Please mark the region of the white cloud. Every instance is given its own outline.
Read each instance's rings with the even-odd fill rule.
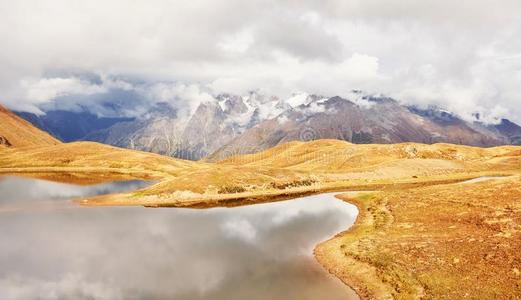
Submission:
[[[29,299],[33,298],[48,299],[62,299],[67,295],[74,295],[75,297],[89,299],[120,299],[121,295],[111,287],[101,282],[90,282],[85,278],[78,274],[68,274],[62,278],[46,281],[37,279],[16,277],[0,278],[0,288],[5,299]]]
[[[78,93],[85,95],[98,93],[97,89],[111,89],[118,85],[130,91],[137,88],[124,80],[110,82],[109,78],[124,76],[144,81],[151,85],[158,82],[186,82],[186,88],[160,86],[159,96],[171,93],[185,95],[196,103],[207,98],[204,91],[195,91],[191,83],[212,87],[214,92],[230,92],[243,94],[250,90],[262,89],[286,99],[296,91],[329,96],[348,94],[352,88],[384,93],[414,104],[435,104],[455,109],[462,115],[471,115],[477,107],[494,116],[504,111],[505,116],[521,122],[521,108],[518,104],[521,93],[521,26],[518,16],[521,6],[518,0],[505,0],[498,3],[482,0],[447,1],[426,1],[395,0],[383,3],[376,0],[302,0],[262,1],[216,0],[127,2],[122,0],[74,2],[63,0],[44,1],[1,1],[0,16],[4,25],[0,28],[0,39],[4,45],[0,50],[0,101],[12,107],[37,109],[35,105],[57,96]],[[106,76],[102,87],[77,77],[48,76],[49,70],[80,70]]]
[[[257,236],[257,232],[255,228],[248,220],[244,219],[240,219],[236,218],[237,219],[231,219],[227,221],[221,225],[221,229],[227,236],[231,238],[236,238],[248,242],[253,242]]]
[[[223,39],[217,43],[217,47],[226,52],[228,52],[233,55],[233,54],[237,54],[244,53],[250,48],[254,41],[251,33],[247,31],[244,31],[223,37]]]
[[[34,81],[22,80],[21,85],[26,91],[27,98],[30,102],[37,103],[46,102],[60,96],[64,96],[73,94],[88,95],[98,93],[102,93],[107,91],[104,87],[89,83],[76,78],[44,78]]]
[[[211,94],[211,91],[198,84],[172,83],[158,83],[150,86],[146,91],[148,93],[147,97],[151,100],[157,102],[167,102],[180,109],[180,113],[187,115],[191,115],[201,103],[217,101]]]
[[[306,93],[299,93],[292,95],[288,100],[287,98],[286,103],[290,105],[290,106],[294,108],[300,106],[298,105],[307,104],[311,101],[311,99],[307,97],[310,96]]]
[[[379,66],[377,57],[370,56],[364,54],[354,53],[351,57],[342,63],[341,68],[341,72],[347,77],[345,78],[357,81],[370,80],[377,79]]]
[[[287,123],[289,120],[289,118],[285,115],[281,115],[277,117],[277,122],[280,124],[278,125],[283,125]]]

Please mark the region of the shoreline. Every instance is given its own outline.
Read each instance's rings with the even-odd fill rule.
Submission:
[[[517,175],[495,180],[469,182],[472,186],[458,184],[438,185],[399,191],[392,190],[363,195],[337,194],[336,198],[357,206],[359,213],[353,226],[316,246],[314,256],[324,268],[354,290],[361,299],[393,299],[397,297],[417,299],[427,296],[432,298],[445,297],[456,299],[464,297],[502,299],[521,296],[518,249],[521,240],[515,237],[521,235],[520,217],[521,176]],[[500,282],[496,281],[494,274],[499,274],[505,279]],[[473,278],[479,278],[477,287]]]
[[[355,221],[349,228],[344,231],[338,233],[331,238],[316,245],[313,252],[314,257],[327,272],[334,276],[354,291],[360,299],[371,299],[375,298],[380,299],[393,298],[382,290],[380,295],[370,291],[368,284],[361,279],[362,274],[367,274],[370,267],[362,264],[353,258],[349,258],[348,264],[344,261],[340,262],[334,260],[334,256],[328,253],[333,248],[343,248],[339,243],[339,239],[348,235],[353,234],[370,218],[367,215],[367,207],[355,197],[346,196],[349,193],[340,193],[334,196],[338,200],[357,206],[358,212]],[[362,191],[358,193],[369,194],[379,192],[377,191]],[[343,199],[338,196],[343,196],[347,199]]]
[[[365,214],[361,208],[360,204],[355,201],[347,201],[337,197],[343,193],[340,193],[333,196],[338,200],[354,205],[357,209],[357,213],[356,218],[353,224],[348,228],[344,231],[338,233],[334,236],[325,241],[321,242],[315,246],[313,251],[313,255],[318,263],[320,264],[325,271],[332,275],[343,283],[356,293],[360,299],[365,299],[369,297],[369,296],[364,288],[364,285],[351,276],[343,276],[340,272],[336,271],[336,266],[328,264],[326,257],[325,250],[324,246],[329,243],[333,243],[340,236],[346,235],[350,233],[355,230],[358,225],[362,223],[362,219],[365,217]],[[353,192],[356,193],[375,193],[371,191],[361,191],[359,192]]]
[[[382,253],[381,246],[401,244],[395,241],[407,241],[412,233],[413,239],[411,245],[429,245],[431,238],[422,231],[410,230],[415,218],[426,213],[424,207],[430,205],[444,205],[460,214],[450,213],[451,217],[470,212],[477,214],[488,206],[473,203],[473,197],[465,194],[469,186],[461,183],[470,181],[476,193],[482,188],[487,188],[489,195],[476,194],[489,201],[494,199],[490,191],[503,191],[502,186],[507,186],[512,192],[511,196],[521,195],[517,183],[521,178],[521,174],[517,172],[496,172],[455,174],[442,180],[434,177],[408,182],[325,187],[310,187],[302,189],[288,189],[254,196],[237,194],[217,195],[222,199],[194,199],[172,202],[158,201],[151,204],[145,198],[135,202],[127,202],[133,193],[103,195],[86,200],[105,200],[83,203],[80,198],[73,201],[82,206],[143,206],[149,208],[171,207],[204,209],[214,207],[232,207],[288,200],[306,196],[331,192],[335,192],[334,197],[357,207],[358,213],[352,226],[315,246],[312,255],[325,271],[333,275],[358,295],[359,299],[392,299],[398,295],[413,298],[420,298],[426,295],[443,295],[450,294],[450,285],[443,283],[438,291],[433,291],[430,280],[417,273],[418,262],[403,260],[409,253],[405,249],[393,253],[403,259],[379,257]],[[447,224],[443,213],[428,208],[427,213],[431,213],[431,219],[422,220],[428,224],[441,220]],[[429,271],[441,272],[442,276],[453,277],[458,273],[433,265]],[[394,210],[395,205],[405,206],[401,203],[423,205],[399,212]],[[504,180],[471,181],[488,176],[504,177]],[[441,191],[451,196],[432,198],[431,193]],[[517,212],[516,203],[508,199],[509,211]],[[403,197],[410,194],[417,195],[407,202],[401,202]],[[442,238],[441,246],[451,241],[446,238]],[[454,219],[448,224],[459,224],[460,219]],[[404,218],[408,221],[395,222],[395,218]],[[473,274],[473,268],[461,274]],[[426,234],[436,231],[435,225]],[[480,232],[476,231],[477,237],[485,237]],[[44,179],[44,174],[33,174]],[[135,201],[140,195],[132,195]],[[454,262],[460,262],[459,258],[454,258]],[[515,229],[509,235],[517,234]],[[391,232],[395,236],[387,237]],[[512,270],[519,270],[514,265]],[[501,236],[502,230],[496,236]],[[454,233],[453,237],[460,237]],[[503,268],[499,264],[496,268]],[[382,262],[378,259],[387,259]]]
[[[453,184],[488,176],[505,177],[520,174],[516,172],[477,172],[466,174],[452,174],[455,176],[432,177],[421,180],[401,180],[371,183],[333,182],[312,186],[291,188],[279,190],[268,190],[238,193],[198,195],[184,198],[174,194],[166,197],[154,193],[154,186],[132,192],[113,194],[109,194],[72,200],[76,203],[85,206],[143,206],[149,208],[176,207],[193,208],[202,209],[216,207],[231,207],[289,200],[289,199],[325,193],[334,192],[343,193],[357,191],[378,191],[419,188],[433,186]],[[158,184],[163,183],[159,180]]]

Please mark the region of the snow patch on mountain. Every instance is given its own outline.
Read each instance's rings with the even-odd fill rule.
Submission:
[[[353,90],[345,97],[349,100],[354,103],[358,106],[363,109],[369,109],[373,108],[376,104],[375,102],[370,100],[372,96],[373,97],[377,97],[374,95],[366,94],[359,90]]]
[[[295,94],[291,97],[286,100],[286,103],[292,107],[295,108],[301,105],[306,105],[310,103],[313,99],[306,93],[297,93],[299,94]]]
[[[298,107],[307,115],[310,115],[319,113],[323,113],[326,112],[326,106],[323,104],[319,104],[315,102],[312,102],[312,103]]]
[[[288,116],[284,115],[281,115],[277,117],[277,121],[279,125],[283,125],[287,123],[289,120]]]

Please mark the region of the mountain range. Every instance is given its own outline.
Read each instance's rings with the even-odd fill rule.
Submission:
[[[315,95],[297,94],[286,100],[253,92],[245,96],[219,94],[214,100],[201,103],[188,114],[171,104],[164,102],[155,104],[144,114],[136,118],[118,117],[100,117],[87,111],[77,112],[50,110],[43,116],[22,112],[17,114],[63,141],[85,140],[95,141],[116,146],[152,152],[190,160],[221,160],[232,155],[258,152],[286,142],[299,140],[334,139],[343,140],[358,144],[378,143],[383,144],[414,142],[429,144],[438,143],[447,143],[486,147],[502,145],[521,145],[521,127],[507,119],[499,120],[497,124],[488,124],[480,121],[478,115],[474,121],[467,121],[448,111],[435,107],[422,108],[402,105],[394,99],[379,95],[366,94],[360,91],[353,91],[349,96],[324,97]]]

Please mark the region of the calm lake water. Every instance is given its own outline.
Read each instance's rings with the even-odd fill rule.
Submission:
[[[70,202],[71,198],[138,188],[147,183],[134,181],[85,187],[38,180],[7,177],[0,181],[0,299],[249,299],[356,299],[354,292],[323,270],[312,255],[313,246],[352,226],[357,213],[356,207],[333,198],[333,194],[325,194],[281,202],[231,208],[215,208],[203,210],[167,208],[115,207],[80,207]]]

